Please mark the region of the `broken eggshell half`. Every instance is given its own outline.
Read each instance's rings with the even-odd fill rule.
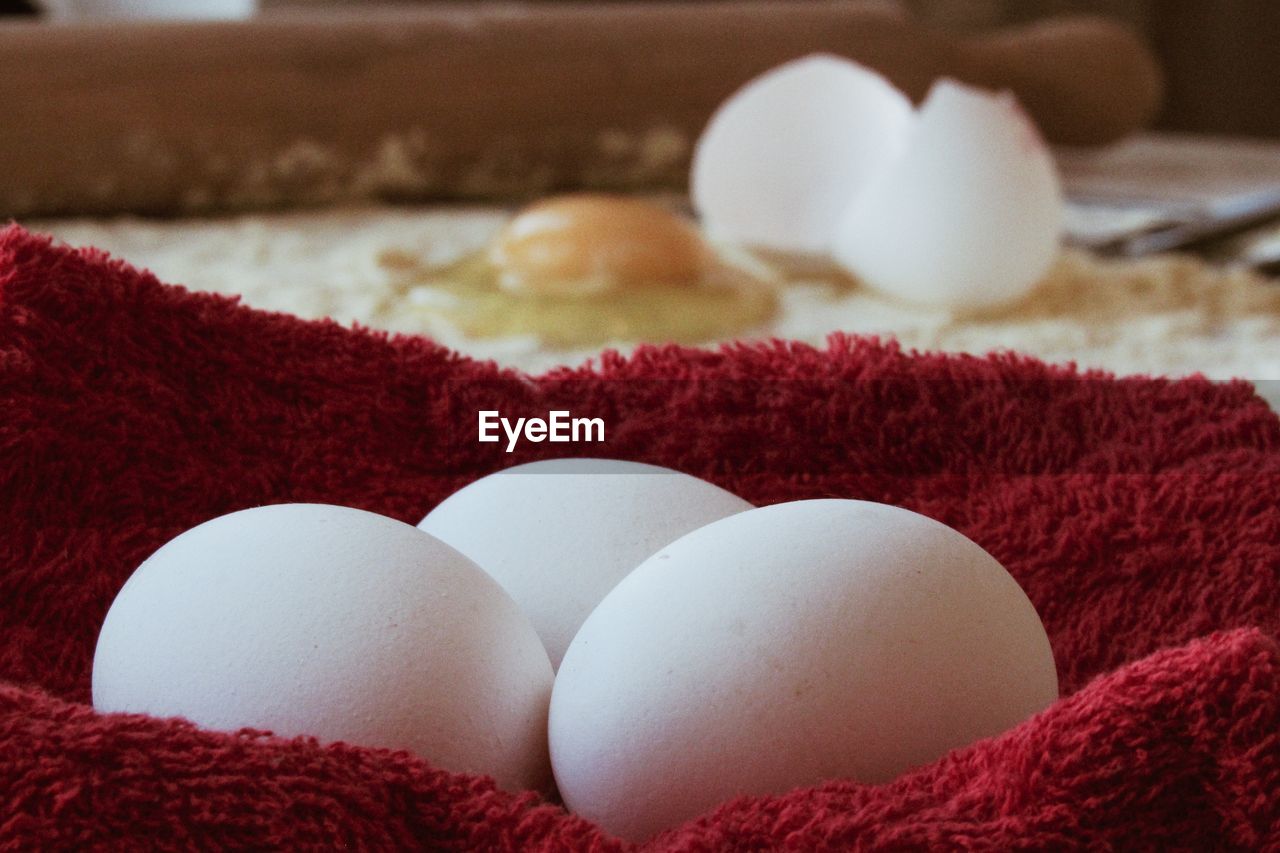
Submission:
[[[911,122],[912,106],[907,97],[874,72],[836,56],[816,55],[789,62],[746,84],[718,109],[698,142],[692,159],[691,200],[712,239],[786,252],[827,253],[838,222],[852,198],[901,153]]]
[[[1022,298],[1043,277],[1058,252],[1063,216],[1062,191],[1053,158],[1036,129],[1010,93],[992,94],[945,79],[935,85],[919,110],[878,74],[847,60],[821,55],[790,62],[743,86],[714,116],[695,151],[690,194],[706,228],[715,238],[767,250],[827,256],[866,285],[893,298],[962,310],[980,310]]]

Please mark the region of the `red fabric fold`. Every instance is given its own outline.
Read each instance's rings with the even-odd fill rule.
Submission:
[[[652,841],[653,849],[1122,847],[1263,849],[1280,844],[1280,506],[1280,423],[1246,383],[1125,379],[1079,373],[1015,356],[980,358],[903,353],[895,344],[835,335],[824,349],[778,342],[708,352],[656,347],[531,379],[460,357],[420,337],[395,337],[247,309],[226,298],[186,292],[95,253],[75,253],[11,227],[0,235],[0,847],[19,849],[146,842],[159,847],[614,849],[622,846],[550,802],[496,791],[486,780],[444,773],[408,755],[264,735],[203,732],[182,722],[96,714],[87,704],[95,634],[116,591],[144,557],[180,530],[234,509],[289,500],[356,505],[412,522],[464,482],[511,464],[554,455],[603,455],[665,464],[714,481],[759,504],[828,495],[902,504],[953,525],[993,553],[1024,586],[1044,620],[1058,661],[1064,699],[1024,725],[876,788],[834,780],[818,788],[735,802]],[[514,454],[474,439],[478,407],[537,415],[563,401],[609,423],[605,445],[522,445]]]

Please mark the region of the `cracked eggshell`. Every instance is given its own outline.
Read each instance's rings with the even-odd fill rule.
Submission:
[[[912,120],[912,103],[881,76],[858,64],[834,56],[814,55],[787,63],[749,82],[718,109],[698,142],[693,157],[690,190],[693,204],[712,238],[726,242],[797,253],[826,253],[837,225],[852,198],[899,154]]]
[[[439,504],[418,526],[459,550],[496,579],[531,618],[555,667],[588,614],[622,578],[659,549],[697,527],[752,508],[750,503],[704,480],[663,467],[619,460],[580,458],[543,461],[514,466],[471,483]]]
[[[166,543],[135,571],[113,602],[98,639],[92,675],[93,704],[100,711],[180,716],[209,729],[232,731],[246,727],[371,747],[406,749],[444,769],[492,775],[507,790],[550,788],[545,722],[554,673],[532,626],[500,586],[459,553],[410,525],[368,512],[327,505],[291,504],[248,509],[210,520]]]
[[[832,245],[832,257],[872,288],[905,301],[948,306],[960,310],[981,309],[1018,299],[1030,291],[1047,272],[1058,253],[1064,215],[1062,193],[1053,158],[1036,129],[1011,94],[993,95],[947,80],[937,83],[921,108],[902,155],[863,189],[844,215]]]
[[[588,618],[563,658],[550,709],[550,750],[559,790],[569,808],[632,842],[644,840],[738,795],[778,793],[836,778],[878,784],[972,742],[1007,730],[1055,701],[1058,681],[1050,645],[1034,608],[1014,579],[980,546],[941,523],[898,507],[853,500],[812,500],[757,508],[702,527],[662,549],[621,582]]]

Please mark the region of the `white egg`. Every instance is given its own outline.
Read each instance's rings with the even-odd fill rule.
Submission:
[[[235,20],[251,18],[257,12],[258,0],[38,0],[38,4],[54,19],[81,20],[178,19],[207,20]]]
[[[901,156],[861,190],[844,215],[832,245],[833,257],[872,288],[904,300],[975,310],[1017,299],[1030,291],[1047,271],[1058,252],[1064,213],[1062,194],[1053,158],[1033,125],[1010,94],[992,95],[949,81],[938,82],[922,106]]]
[[[100,634],[93,665],[93,702],[97,710],[183,717],[213,730],[268,729],[281,736],[310,735],[322,740],[409,750],[444,769],[493,775],[504,789],[546,789],[550,784],[545,725],[553,672],[532,625],[500,587],[461,554],[412,526],[368,512],[326,505],[292,504],[249,509],[210,520],[169,541],[138,568],[114,600]]]
[[[873,70],[835,56],[815,55],[784,64],[745,85],[718,109],[697,144],[693,158],[690,189],[692,201],[711,237],[729,242],[799,253],[825,253],[830,247],[836,227],[852,198],[901,152],[912,118],[911,102]]]
[[[621,582],[588,618],[564,657],[553,693],[549,722],[552,763],[566,805],[624,838],[639,842],[740,794],[776,793],[838,777],[879,784],[972,741],[1002,732],[1048,706],[1057,696],[1056,670],[1048,640],[1034,608],[1013,578],[977,544],[944,525],[903,509],[858,500],[814,500],[757,508],[702,527],[662,549]]]
[[[664,545],[705,524],[751,508],[751,504],[711,483],[667,468],[632,462],[602,459],[560,459],[519,465],[476,481],[444,500],[418,526],[466,554],[500,583],[531,618],[554,664],[558,665],[566,647],[588,614],[623,577]]]

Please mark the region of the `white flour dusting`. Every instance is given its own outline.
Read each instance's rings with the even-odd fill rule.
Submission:
[[[1279,381],[1261,386],[1274,403],[1280,386],[1280,284],[1243,273],[1223,272],[1188,258],[1161,258],[1135,262],[1105,262],[1069,251],[1038,290],[1022,303],[982,317],[958,317],[946,312],[896,304],[861,289],[839,289],[816,280],[787,287],[778,319],[758,333],[820,343],[831,330],[894,336],[909,348],[978,353],[1002,349],[1124,374],[1188,375]],[[557,365],[581,363],[600,350],[548,350],[532,339],[468,340],[411,308],[377,260],[385,250],[416,252],[427,263],[443,263],[484,244],[509,214],[499,209],[453,208],[377,208],[242,216],[224,219],[167,221],[117,220],[69,220],[29,223],[33,230],[47,232],[74,246],[96,246],[154,273],[163,280],[196,289],[241,294],[248,305],[310,317],[327,317],[396,331],[429,334],[464,353],[535,372]]]

